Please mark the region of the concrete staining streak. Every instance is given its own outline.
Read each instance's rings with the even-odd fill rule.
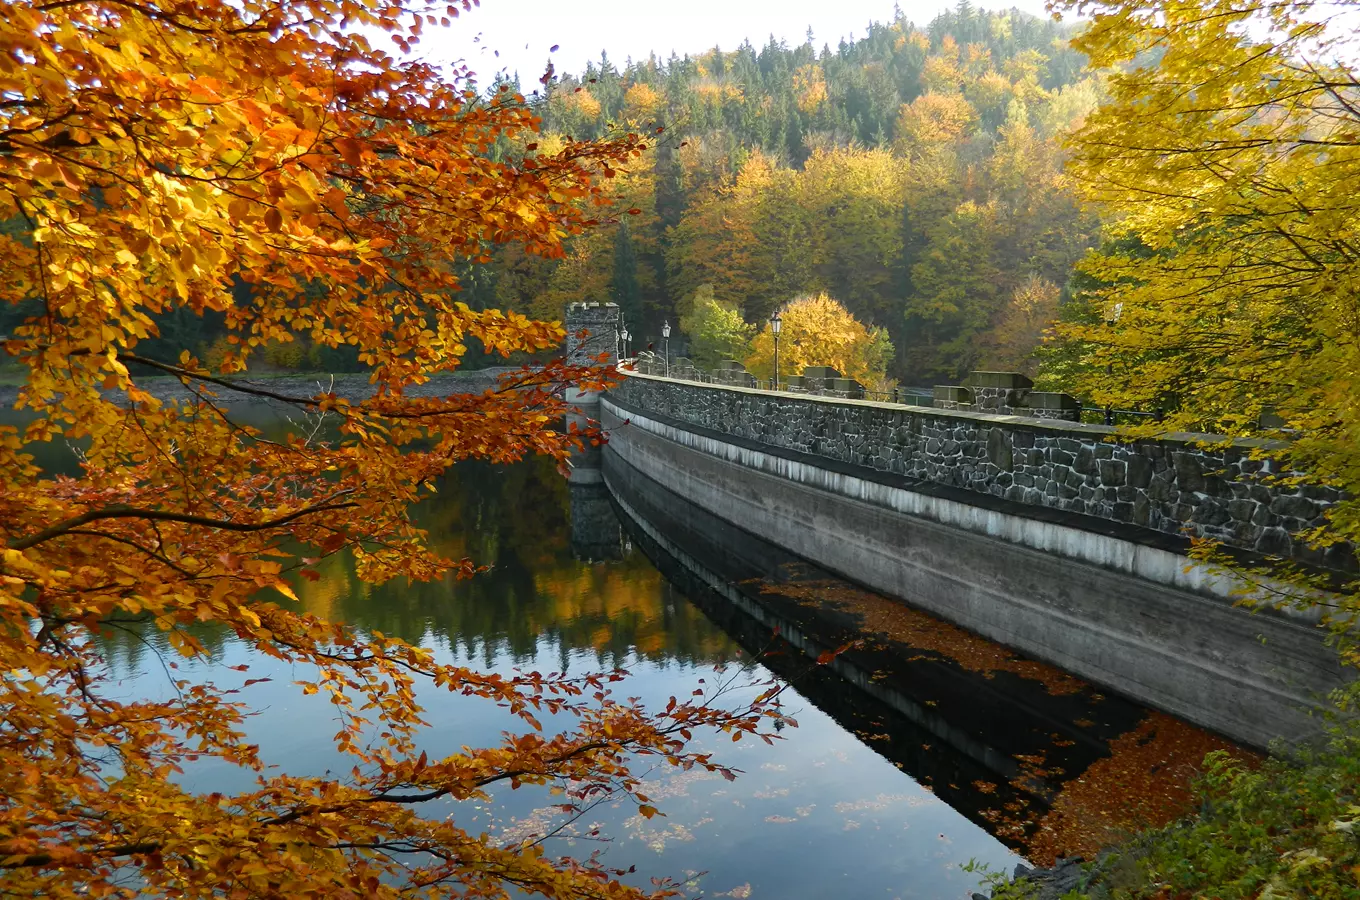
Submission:
[[[1029,519],[862,479],[702,436],[667,425],[630,410],[621,409],[605,398],[601,404],[612,416],[665,439],[736,464],[828,492],[1022,546],[1130,574],[1160,584],[1220,598],[1228,598],[1242,585],[1176,553],[1058,524]]]

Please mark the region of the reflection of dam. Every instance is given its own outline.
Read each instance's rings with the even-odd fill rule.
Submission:
[[[750,652],[873,749],[937,793],[945,801],[1013,846],[1029,848],[1038,832],[1054,830],[1049,808],[1075,780],[1096,778],[1095,763],[1111,760],[1113,747],[1157,721],[1204,744],[1197,754],[1224,744],[1209,735],[1079,681],[888,599],[865,591],[715,517],[644,476],[607,447],[602,458],[603,481],[627,533],[669,579]],[[574,542],[578,531],[576,502],[581,498],[581,533],[610,534],[592,484],[572,488]],[[1158,789],[1184,792],[1184,771],[1170,772],[1167,765]],[[818,655],[858,640],[824,665],[816,665]],[[1137,737],[1147,744],[1155,733]]]
[[[609,493],[602,474],[603,447],[589,445],[572,455],[568,484],[571,514],[570,518],[572,555],[579,560],[592,561],[621,559],[625,548],[623,532],[611,505]],[[566,417],[568,424],[584,429],[588,423],[586,416],[577,414]]]
[[[577,559],[587,561],[618,560],[622,558],[625,549],[625,537],[611,504],[609,492],[597,468],[592,470],[574,470],[568,486],[571,508],[571,554]],[[578,474],[584,476],[584,480],[577,480]]]

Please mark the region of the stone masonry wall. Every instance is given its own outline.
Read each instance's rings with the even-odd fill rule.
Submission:
[[[628,406],[763,444],[1000,497],[1007,500],[1135,525],[1160,532],[1212,538],[1235,547],[1343,569],[1356,565],[1348,548],[1312,549],[1293,539],[1299,531],[1320,524],[1323,512],[1342,497],[1335,488],[1312,485],[1291,487],[1271,482],[1272,460],[1250,458],[1251,446],[1241,441],[1223,450],[1198,448],[1190,435],[1132,442],[1110,442],[1114,428],[1048,419],[1029,419],[720,387],[645,376],[629,376],[609,394]]]

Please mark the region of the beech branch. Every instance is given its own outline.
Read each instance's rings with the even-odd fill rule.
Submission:
[[[70,533],[75,529],[92,522],[109,519],[134,518],[152,521],[168,521],[238,532],[256,532],[278,527],[315,513],[355,507],[357,502],[348,501],[339,503],[329,503],[305,508],[274,519],[251,523],[217,519],[189,514],[119,505],[87,511],[27,537],[11,541],[8,546],[11,550],[25,550],[54,538]]]

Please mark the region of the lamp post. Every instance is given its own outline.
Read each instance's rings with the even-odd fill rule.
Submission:
[[[782,324],[780,313],[777,309],[770,318],[770,324],[774,342],[774,390],[779,391],[779,340]]]
[[[623,347],[624,359],[629,358],[629,343],[631,336],[625,324],[622,333]]]
[[[662,329],[663,339],[663,350],[665,362],[664,372],[667,377],[669,376],[669,337],[671,332],[671,328],[668,321],[664,321]]]
[[[621,362],[624,355],[622,349],[622,331],[620,327],[615,327],[615,344],[616,358]]]
[[[1106,324],[1112,329],[1119,319],[1122,312],[1122,302],[1117,302],[1106,310]],[[1114,426],[1114,411],[1112,405],[1107,404],[1105,409],[1104,424],[1108,426]],[[1112,375],[1112,364],[1107,364],[1107,375]]]

